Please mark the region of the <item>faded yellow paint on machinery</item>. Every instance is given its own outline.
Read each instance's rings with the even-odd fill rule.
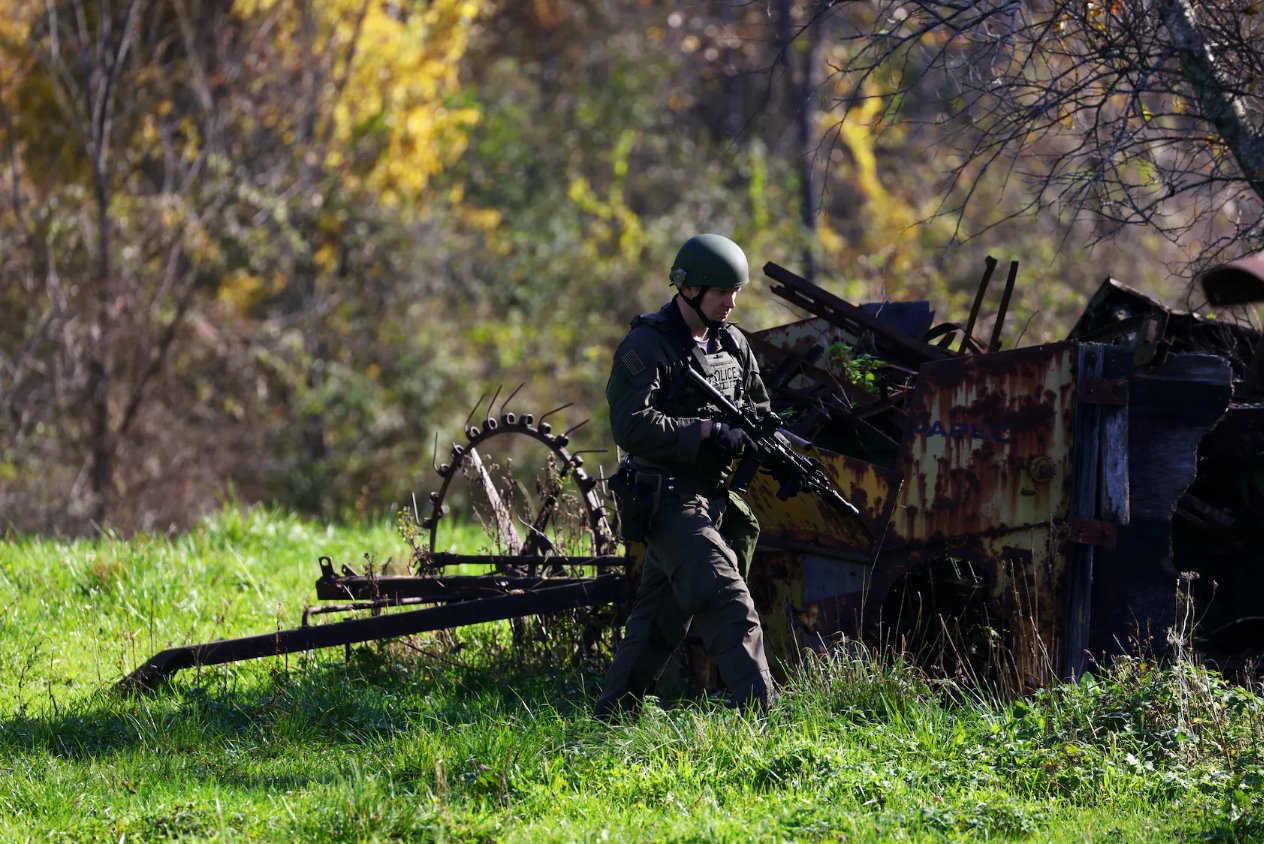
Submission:
[[[898,485],[897,475],[889,470],[832,452],[811,448],[800,451],[821,461],[827,473],[839,488],[848,492],[849,500],[861,511],[859,516],[844,516],[813,495],[797,495],[787,500],[778,499],[778,484],[769,474],[761,472],[752,483],[747,496],[759,518],[761,527],[761,544],[779,548],[812,551],[827,549],[829,554],[845,558],[872,561],[877,550],[877,539],[891,514]]]
[[[825,648],[832,633],[878,641],[903,627],[895,600],[913,571],[945,562],[968,566],[997,629],[1006,629],[1009,673],[1023,686],[1046,682],[1064,640],[1062,606],[1047,597],[1058,593],[1066,565],[1058,530],[1069,514],[1075,408],[1077,344],[1063,343],[923,364],[905,404],[905,431],[893,470],[834,453],[808,448],[862,513],[854,517],[842,516],[811,496],[777,499],[774,480],[761,475],[751,489],[751,500],[761,523],[761,554],[752,576],[752,588],[759,595],[769,642],[780,662],[792,662],[804,647]]]

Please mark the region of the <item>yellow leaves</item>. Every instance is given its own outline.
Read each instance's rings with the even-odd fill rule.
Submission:
[[[159,133],[153,115],[146,114],[142,119],[140,131],[140,141],[147,147],[155,147],[159,142]]]
[[[330,243],[326,243],[319,248],[313,255],[313,262],[319,273],[326,274],[332,273],[336,266],[337,262],[337,251],[334,245]]]
[[[6,47],[11,44],[21,44],[27,40],[33,18],[41,9],[42,4],[25,0],[0,0],[0,50],[7,52]]]
[[[816,235],[829,264],[840,266],[863,266],[885,278],[894,279],[911,270],[924,253],[924,242],[934,224],[918,225],[932,216],[937,195],[908,178],[907,174],[883,165],[880,140],[898,145],[898,132],[894,129],[883,131],[880,124],[885,102],[874,91],[866,89],[863,96],[847,113],[843,121],[822,129],[828,132],[837,132],[838,144],[848,155],[836,157],[829,165],[835,175],[847,180],[858,207],[849,216],[851,237],[845,240],[833,227],[824,213],[817,220]]]
[[[448,106],[445,100],[459,91],[458,62],[465,51],[471,28],[482,11],[480,3],[438,0],[420,13],[397,19],[380,6],[371,7],[365,18],[357,57],[348,80],[343,119],[336,125],[336,134],[349,141],[355,127],[372,118],[383,116],[384,147],[366,182],[371,186],[413,196],[421,193],[431,179],[464,153],[466,131],[481,119],[477,108]]]
[[[182,226],[187,217],[184,206],[174,203],[168,203],[161,209],[161,218],[164,229],[175,230]]]
[[[748,184],[748,195],[751,206],[750,225],[755,232],[768,228],[770,215],[768,204],[768,167],[765,147],[759,143],[752,143],[750,150],[750,176]]]
[[[587,179],[581,176],[576,176],[572,181],[568,189],[568,197],[572,203],[584,211],[600,217],[608,216],[604,205],[595,196]]]
[[[172,103],[168,100],[164,100],[151,111],[141,115],[131,144],[139,150],[153,151],[158,148],[162,142],[163,130],[165,128],[168,140],[175,148],[182,160],[189,162],[196,160],[202,153],[203,149],[202,137],[199,123],[193,116],[185,115],[180,118],[173,132],[170,123],[161,119],[172,115]]]
[[[574,205],[597,219],[590,228],[591,239],[595,241],[608,241],[617,239],[617,248],[624,257],[631,260],[638,256],[646,241],[646,237],[638,215],[627,205],[623,192],[628,172],[628,161],[636,139],[636,132],[626,129],[617,141],[611,157],[612,180],[605,201],[598,197],[585,177],[576,175],[568,189],[568,196]]]
[[[466,223],[479,230],[488,231],[498,228],[502,220],[500,212],[493,208],[479,208],[472,207],[462,209],[461,217]]]
[[[499,210],[468,205],[464,204],[465,196],[464,185],[458,182],[449,189],[447,200],[451,214],[468,227],[485,232],[493,232],[499,228],[502,222],[502,216]],[[490,239],[485,244],[493,254],[504,255],[513,249],[508,240]]]
[[[241,313],[246,313],[259,304],[267,293],[262,279],[245,270],[238,270],[229,274],[223,279],[217,294],[217,300]]]
[[[850,152],[855,162],[856,172],[855,177],[862,192],[873,201],[881,201],[887,196],[878,174],[875,140],[875,124],[883,106],[882,101],[875,96],[863,100],[849,111],[839,126],[839,138]]]
[[[834,229],[825,215],[823,214],[818,216],[815,228],[815,232],[824,250],[830,254],[838,254],[845,251],[848,244]]]
[[[425,4],[396,4],[358,0],[325,0],[310,7],[316,25],[305,24],[294,4],[268,0],[250,0],[237,6],[239,16],[271,33],[277,73],[317,82],[318,115],[332,141],[325,165],[346,170],[347,182],[379,191],[387,202],[406,202],[420,195],[432,179],[465,152],[467,131],[481,119],[477,108],[451,102],[460,93],[459,62],[465,53],[473,27],[491,3],[471,0],[434,0]],[[284,143],[301,142],[291,126],[283,130]]]
[[[1108,18],[1119,14],[1121,4],[1114,0],[1110,3],[1094,2],[1090,0],[1085,7],[1085,15],[1090,25],[1103,32],[1108,26]]]
[[[194,161],[201,154],[202,146],[201,133],[197,120],[191,116],[184,116],[179,123],[179,135],[183,139],[182,150],[182,156],[185,161]]]

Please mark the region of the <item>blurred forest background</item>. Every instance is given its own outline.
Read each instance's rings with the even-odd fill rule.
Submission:
[[[1147,4],[675,2],[639,0],[0,0],[0,531],[164,530],[183,525],[228,497],[272,501],[325,519],[381,516],[427,489],[436,431],[443,451],[483,391],[525,384],[514,404],[538,413],[572,400],[571,418],[593,417],[585,438],[600,445],[606,431],[603,390],[611,354],[631,317],[666,300],[669,263],[683,238],[706,230],[728,234],[745,247],[756,275],[735,316],[758,330],[799,317],[767,292],[758,267],[775,260],[853,302],[929,298],[938,320],[964,321],[987,254],[1022,263],[1005,345],[1061,339],[1101,280],[1110,275],[1178,307],[1197,307],[1187,280],[1200,263],[1260,249],[1251,196],[1223,199],[1233,139],[1188,86],[1172,82],[1144,97],[1115,80],[1164,78],[1142,67],[1120,70],[1125,48],[1187,78],[1191,62],[1145,42],[1136,18]],[[1010,69],[1030,70],[1040,49],[1045,82],[1082,67],[1086,87],[1051,105],[1048,88],[1023,93],[996,68],[999,44]],[[1164,159],[1143,132],[1158,129],[1203,142],[1203,158]],[[1115,145],[1086,170],[1062,167],[1098,131]],[[1110,122],[1093,126],[1077,116],[1098,84]],[[1016,7],[1044,9],[1045,28],[1022,37]],[[1149,186],[1166,205],[1132,205],[1127,186]],[[994,121],[1039,116],[1038,132]]]

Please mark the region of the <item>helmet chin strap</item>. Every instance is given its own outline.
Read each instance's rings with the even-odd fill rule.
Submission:
[[[703,311],[701,307],[701,302],[707,288],[701,286],[699,294],[692,299],[684,295],[683,291],[678,291],[677,295],[684,301],[694,309],[703,324],[709,331],[714,332],[724,324],[723,321],[715,320],[708,318]]]

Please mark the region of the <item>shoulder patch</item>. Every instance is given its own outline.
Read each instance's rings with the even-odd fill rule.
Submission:
[[[628,351],[622,355],[621,359],[625,367],[628,371],[630,375],[635,376],[644,371],[646,367],[635,349]]]
[[[631,320],[630,327],[634,328],[642,325],[651,326],[661,331],[666,330],[667,321],[660,312],[652,312],[639,315]]]

